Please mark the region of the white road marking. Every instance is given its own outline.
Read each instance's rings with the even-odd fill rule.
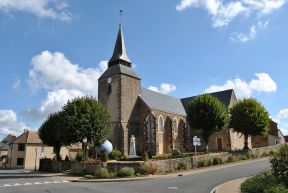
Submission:
[[[179,189],[179,187],[167,187],[167,189]]]
[[[38,182],[32,182],[34,183],[27,182],[23,184],[18,183],[12,184],[5,184],[0,186],[0,188],[10,187],[17,186],[23,186],[34,185],[49,184],[59,184],[64,183],[68,183],[71,181],[64,180],[60,181],[54,180],[56,181],[52,181]]]

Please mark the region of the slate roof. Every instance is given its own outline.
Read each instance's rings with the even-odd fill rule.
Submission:
[[[114,49],[113,54],[110,60],[109,59],[108,65],[109,67],[115,64],[118,64],[120,60],[121,61],[126,65],[130,67],[131,67],[131,62],[127,55],[126,50],[124,39],[121,27],[121,25],[120,25]]]
[[[139,76],[132,70],[133,69],[129,67],[121,64],[117,64],[117,65],[110,66],[101,76],[99,79],[99,80],[101,79],[110,77],[117,74],[123,74],[136,78],[140,80]]]
[[[230,106],[231,99],[234,94],[235,96],[233,89],[228,89],[230,90],[218,91],[220,92],[207,93],[215,97],[223,103],[226,107],[227,108],[231,107]],[[182,98],[181,101],[182,102],[185,109],[187,110],[189,103],[196,97],[198,96],[194,96],[192,97]]]
[[[8,150],[9,146],[9,145],[12,141],[16,139],[17,138],[13,135],[10,134],[6,136],[0,143],[0,150]]]
[[[148,107],[154,110],[156,110],[168,113],[175,114],[179,115],[186,116],[186,112],[180,100],[180,99],[156,92],[148,89],[142,88],[140,97],[145,103]]]
[[[15,144],[23,143],[30,144],[42,144],[42,141],[37,133],[32,131],[26,131],[23,133],[12,142]]]

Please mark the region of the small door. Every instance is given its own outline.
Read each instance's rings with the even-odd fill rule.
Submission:
[[[223,149],[223,145],[222,138],[217,138],[217,145],[218,151],[222,151]]]

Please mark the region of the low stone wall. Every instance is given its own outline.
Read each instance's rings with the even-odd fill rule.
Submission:
[[[60,172],[68,170],[71,168],[71,164],[74,162],[66,161],[53,161],[50,159],[42,159],[41,158],[40,163],[39,171],[44,172]]]
[[[145,163],[157,164],[158,172],[169,172],[174,171],[178,167],[180,163],[187,163],[189,168],[194,168],[198,167],[198,162],[205,160],[213,160],[213,158],[221,158],[225,163],[230,156],[235,155],[239,155],[243,154],[243,151],[235,151],[233,152],[214,153],[208,154],[188,157],[168,159],[162,160],[151,160]],[[93,175],[97,168],[98,167],[102,167],[104,166],[108,168],[108,170],[116,173],[119,170],[124,167],[131,167],[138,171],[144,162],[142,161],[112,161],[104,163],[85,163],[85,173]],[[250,153],[259,156],[254,157],[259,157],[264,153],[268,155],[271,151],[275,151],[281,147],[281,145],[276,145],[278,146],[273,146],[257,148],[252,149]],[[78,175],[83,173],[83,163],[77,162],[71,162],[71,168],[70,172],[73,174],[78,174]]]
[[[148,163],[156,164],[159,172],[169,172],[173,171],[178,167],[180,163],[185,163],[187,164],[189,168],[194,168],[198,167],[198,162],[202,160],[211,159],[215,158],[216,157],[224,157],[224,160],[226,156],[228,159],[228,153],[213,153],[209,154],[196,156],[187,157],[170,159],[164,160],[156,160],[148,161]]]
[[[85,163],[85,173],[88,174],[93,175],[98,167],[107,167],[108,170],[116,173],[119,170],[124,167],[131,167],[135,169],[137,171],[141,167],[141,163],[143,163],[143,161],[111,161],[113,162],[99,163]],[[71,168],[70,173],[78,175],[83,173],[83,170],[84,164],[79,162],[73,162],[75,163],[71,163]]]

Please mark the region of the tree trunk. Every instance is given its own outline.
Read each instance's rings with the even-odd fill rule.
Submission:
[[[58,146],[56,147],[54,147],[54,149],[56,156],[57,161],[61,161],[60,151],[61,149],[61,145],[60,147]]]
[[[248,143],[248,134],[244,134],[244,146],[243,150],[249,150]]]

